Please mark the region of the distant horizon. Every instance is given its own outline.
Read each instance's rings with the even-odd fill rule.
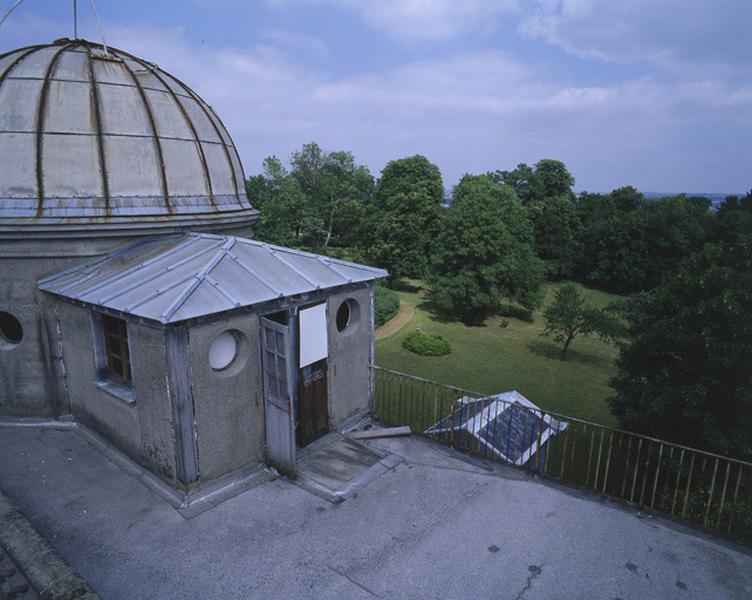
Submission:
[[[674,196],[683,194],[687,196],[696,197],[707,197],[711,200],[715,198],[724,199],[729,196],[743,196],[751,190],[740,192],[707,192],[685,191],[676,191],[658,192],[650,190],[643,190],[636,186],[632,186],[639,192],[646,196]],[[573,189],[572,191],[577,195],[583,193],[608,194],[615,190],[625,186],[616,186],[606,191],[602,191],[585,189]],[[447,195],[451,195],[451,191],[455,184],[444,188]]]

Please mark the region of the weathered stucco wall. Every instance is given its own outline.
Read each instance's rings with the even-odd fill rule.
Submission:
[[[19,320],[23,328],[23,338],[17,346],[0,342],[0,415],[23,417],[55,417],[69,412],[63,377],[60,340],[56,315],[49,308],[48,296],[37,290],[37,280],[107,252],[124,241],[120,239],[92,239],[62,240],[17,239],[0,241],[0,311],[8,312]]]
[[[192,325],[189,330],[189,357],[192,389],[197,433],[199,481],[205,481],[238,469],[251,466],[264,460],[264,421],[262,376],[260,362],[259,333],[259,322],[256,314],[243,313],[216,322]],[[232,364],[225,370],[215,371],[209,366],[209,350],[211,343],[218,334],[231,329],[239,340],[238,354]]]
[[[361,288],[341,291],[331,295],[327,298],[329,348],[328,377],[330,408],[330,425],[334,430],[344,421],[357,414],[366,412],[369,408],[370,373],[369,366],[371,347],[373,320],[370,286],[365,286]],[[340,304],[348,299],[353,299],[357,304],[359,314],[357,320],[341,332],[337,330],[336,315]]]
[[[132,243],[140,237],[135,231],[128,235],[100,236],[93,231],[91,237],[76,237],[53,239],[22,237],[0,238],[0,311],[8,312],[21,322],[25,334],[20,344],[14,345],[5,344],[0,339],[0,416],[27,417],[56,417],[70,412],[65,386],[58,321],[53,308],[56,302],[51,296],[37,290],[37,279],[54,274]],[[252,225],[228,225],[214,224],[196,229],[253,238]]]
[[[164,330],[128,321],[128,331],[134,395],[134,403],[129,403],[98,385],[93,327],[99,326],[92,322],[92,310],[58,301],[57,305],[64,344],[64,356],[71,411],[75,418],[143,466],[171,483],[175,483],[175,454],[170,406],[167,385],[167,362]]]

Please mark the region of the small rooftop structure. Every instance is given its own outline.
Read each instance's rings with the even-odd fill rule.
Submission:
[[[15,49],[0,56],[0,233],[44,232],[57,235],[65,231],[153,229],[181,223],[188,226],[217,223],[246,223],[257,216],[245,194],[243,169],[231,137],[214,111],[191,88],[153,63],[117,49],[82,40],[64,38],[53,42]]]
[[[72,416],[184,495],[221,478],[236,478],[264,462],[294,478],[297,450],[367,414],[373,397],[374,281],[388,274],[383,270],[251,240],[258,213],[248,201],[242,167],[232,140],[214,111],[191,88],[154,64],[127,52],[82,40],[65,38],[0,54],[0,273],[0,287],[0,372],[9,384],[0,386],[0,417]]]
[[[541,455],[541,466],[545,460],[545,448],[549,439],[566,429],[567,423],[551,417],[517,391],[510,391],[478,399],[463,397],[459,399],[452,413],[428,429],[426,433],[434,435],[452,433],[463,438],[457,442],[460,447],[484,448],[511,464],[522,466],[534,459],[540,449]]]
[[[384,270],[238,237],[190,232],[180,236],[165,236],[136,243],[124,249],[43,279],[39,283],[39,289],[73,300],[166,324],[177,322],[278,299],[351,284],[368,282],[388,276]]]

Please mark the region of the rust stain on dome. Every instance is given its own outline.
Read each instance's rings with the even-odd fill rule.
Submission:
[[[245,195],[243,170],[235,145],[218,116],[191,88],[153,63],[121,50],[79,39],[61,38],[50,44],[33,45],[0,54],[0,233],[121,228],[146,229],[173,221],[187,227],[194,223],[252,223],[258,216]]]

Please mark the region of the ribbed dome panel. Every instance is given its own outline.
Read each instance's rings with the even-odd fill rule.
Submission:
[[[173,219],[182,226],[192,223],[241,223],[254,221],[257,213],[249,204],[244,187],[244,173],[233,141],[214,111],[185,84],[148,62],[120,50],[85,41],[63,39],[50,44],[18,49],[0,56],[0,231],[45,231],[88,228],[163,227]]]

